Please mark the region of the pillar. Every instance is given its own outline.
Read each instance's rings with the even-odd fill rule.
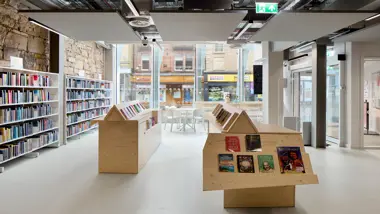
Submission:
[[[283,106],[283,103],[281,99],[282,95],[283,88],[281,87],[283,80],[283,52],[272,52],[270,42],[262,42],[262,49],[264,61],[263,62],[263,117],[264,123],[282,125],[282,119],[281,114]]]
[[[326,148],[326,77],[327,73],[326,62],[326,45],[314,43],[312,46],[312,146],[316,148]]]
[[[116,56],[117,58],[116,50],[116,46],[112,44],[110,49],[105,49],[105,63],[104,80],[108,80],[113,82],[112,87],[112,103],[110,104],[118,104],[119,100],[116,98],[120,97],[119,93],[120,89],[120,85],[117,80],[117,64]]]

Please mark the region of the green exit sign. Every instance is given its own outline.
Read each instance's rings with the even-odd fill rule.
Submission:
[[[256,13],[274,13],[272,14],[278,13],[278,3],[272,3],[260,2],[256,2]]]

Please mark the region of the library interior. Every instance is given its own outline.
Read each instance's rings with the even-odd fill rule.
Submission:
[[[380,0],[350,1],[338,0],[43,0],[0,0],[0,214],[38,213],[43,214],[102,214],[107,212],[115,214],[196,214],[200,213],[231,214],[322,214],[372,214],[380,211],[380,170],[377,166],[380,162]]]

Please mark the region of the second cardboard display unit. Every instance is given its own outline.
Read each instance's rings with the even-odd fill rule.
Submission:
[[[318,184],[318,177],[313,172],[309,156],[305,151],[302,139],[301,133],[275,125],[255,123],[249,118],[246,112],[228,104],[218,104],[213,112],[206,116],[209,121],[210,131],[203,150],[203,187],[204,191],[218,190],[224,190],[224,207],[291,207],[295,206],[295,185]]]
[[[159,146],[161,142],[161,123],[158,121],[159,117],[159,110],[145,109],[142,104],[136,101],[113,106],[105,117],[94,120],[91,123],[99,123],[99,158],[98,163],[99,169],[99,173],[113,173],[136,174],[142,169]]]

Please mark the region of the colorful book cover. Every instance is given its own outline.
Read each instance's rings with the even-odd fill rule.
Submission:
[[[249,152],[254,152],[261,151],[261,142],[260,135],[246,135],[246,150]]]
[[[235,136],[227,136],[225,137],[226,151],[231,152],[239,152],[241,151],[240,146],[240,144],[239,137]]]
[[[258,159],[259,169],[260,173],[273,173],[275,168],[274,167],[274,160],[272,155],[258,155]]]
[[[220,154],[218,155],[219,159],[219,172],[234,172],[233,157],[233,155],[231,154]]]
[[[303,162],[300,147],[278,147],[277,150],[280,168],[281,173],[286,173],[290,174],[299,173],[305,173],[304,163]]]
[[[253,173],[255,172],[254,167],[253,160],[253,156],[251,155],[237,155],[237,157],[238,169],[239,173]]]

